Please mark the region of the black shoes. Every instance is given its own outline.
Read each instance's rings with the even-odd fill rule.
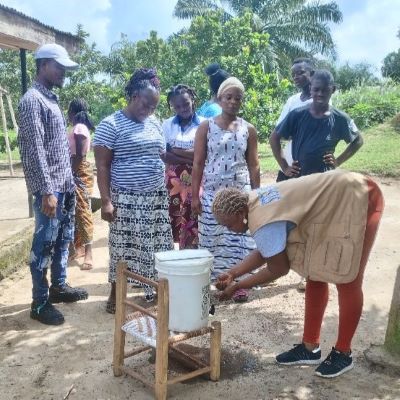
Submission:
[[[348,354],[336,350],[333,346],[332,350],[328,356],[319,366],[315,371],[316,375],[325,378],[333,378],[338,376],[352,369],[354,366],[352,357],[351,352]]]
[[[64,318],[61,312],[56,309],[51,303],[59,303],[63,302],[68,303],[88,299],[88,294],[85,289],[77,288],[73,288],[67,284],[62,285],[64,286],[51,286],[49,290],[49,299],[44,303],[39,305],[35,302],[32,302],[30,316],[33,319],[47,325],[60,325],[64,323]]]
[[[276,362],[280,364],[287,365],[308,365],[319,364],[321,361],[321,351],[319,347],[313,351],[309,351],[304,345],[303,343],[296,345],[290,350],[286,352],[280,354],[276,356]]]
[[[353,368],[354,366],[351,352],[347,354],[337,350],[333,346],[332,350],[326,359],[321,364],[321,351],[319,347],[313,351],[309,351],[302,343],[294,346],[291,350],[280,354],[276,356],[277,363],[285,365],[303,365],[320,364],[315,371],[315,375],[325,378],[333,378],[339,376]]]
[[[66,303],[75,302],[80,300],[84,300],[88,298],[88,293],[85,289],[77,288],[73,288],[66,283],[62,286],[51,286],[49,290],[49,303],[59,303],[63,302]]]
[[[32,303],[31,308],[30,317],[35,320],[47,325],[60,325],[64,323],[64,318],[61,312],[56,309],[48,300],[43,305],[39,305],[34,302]]]

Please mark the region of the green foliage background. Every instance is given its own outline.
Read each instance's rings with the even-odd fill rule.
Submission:
[[[109,54],[104,57],[94,44],[90,45],[86,41],[87,35],[79,25],[76,33],[82,38],[82,44],[74,58],[81,65],[80,69],[69,76],[64,87],[59,93],[62,107],[66,110],[70,100],[76,97],[84,97],[91,107],[91,114],[95,123],[125,104],[124,86],[135,69],[139,67],[157,67],[163,91],[157,113],[160,118],[167,118],[171,113],[166,103],[166,93],[171,86],[180,83],[188,84],[195,88],[198,94],[199,105],[209,98],[208,81],[203,69],[211,62],[218,62],[225,69],[242,80],[248,90],[243,110],[243,117],[255,125],[259,130],[261,139],[264,141],[273,127],[283,102],[293,92],[293,87],[289,80],[279,75],[273,68],[272,59],[268,57],[270,51],[268,34],[254,31],[252,14],[248,13],[222,23],[222,13],[215,12],[203,17],[195,18],[188,29],[173,35],[166,40],[159,38],[156,32],[152,31],[147,39],[133,42],[123,35],[119,41],[113,45]],[[18,69],[18,52],[2,51],[0,55],[0,67],[7,66],[8,70],[1,68],[0,81],[12,94],[15,110],[20,96]],[[35,67],[32,54],[28,54],[29,84],[35,76]]]
[[[384,122],[391,117],[400,112],[400,87],[395,85],[388,84],[377,86],[366,86],[364,85],[352,88],[333,97],[333,102],[334,106],[348,113],[354,120],[359,129],[363,129],[371,127]]]
[[[102,54],[95,45],[87,42],[88,35],[81,26],[77,26],[77,34],[82,40],[79,50],[74,57],[81,66],[79,70],[69,75],[64,88],[59,92],[62,108],[66,110],[70,101],[76,97],[83,97],[91,107],[91,114],[95,124],[109,114],[125,105],[124,86],[135,69],[139,67],[156,67],[161,80],[162,94],[157,114],[162,120],[172,114],[166,103],[166,93],[171,86],[180,83],[190,84],[198,92],[198,106],[209,98],[208,81],[203,69],[211,62],[218,62],[225,69],[242,80],[246,88],[246,96],[241,115],[258,129],[260,141],[264,143],[273,128],[284,102],[295,90],[289,78],[289,67],[279,69],[274,59],[269,34],[256,28],[254,13],[246,12],[234,18],[225,18],[223,12],[209,12],[192,20],[190,27],[164,40],[153,31],[147,39],[133,42],[124,35],[112,47],[108,55]],[[328,66],[333,72],[341,89],[334,99],[334,105],[346,112],[355,120],[359,128],[364,129],[391,118],[400,111],[400,90],[396,83],[383,85],[372,73],[369,65],[361,64],[352,67],[347,64],[337,69],[330,61],[320,61],[319,66]],[[11,50],[2,50],[0,54],[0,85],[11,92],[15,111],[20,97],[19,53]],[[30,52],[27,56],[29,85],[36,74],[33,56]],[[12,148],[16,145],[15,138],[11,137]],[[0,138],[0,152],[3,145]]]

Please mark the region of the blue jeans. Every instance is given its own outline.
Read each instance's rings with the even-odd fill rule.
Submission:
[[[33,237],[30,259],[30,267],[33,287],[32,292],[33,301],[37,304],[42,304],[47,301],[49,285],[47,278],[47,272],[49,261],[51,264],[51,284],[54,286],[61,286],[65,284],[69,250],[69,245],[74,236],[75,208],[75,192],[60,193],[56,192],[54,194],[58,199],[56,214],[55,218],[50,218],[43,214],[41,210],[42,202],[42,195],[36,193],[33,206],[35,214],[35,231]]]

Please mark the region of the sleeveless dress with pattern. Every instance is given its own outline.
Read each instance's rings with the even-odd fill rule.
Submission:
[[[212,202],[217,191],[222,188],[233,187],[243,190],[250,190],[250,179],[246,159],[247,144],[249,135],[246,121],[240,118],[237,119],[235,129],[231,131],[221,129],[215,122],[213,118],[209,120],[209,128],[207,136],[207,154],[203,176],[203,193],[201,197],[202,207],[202,213],[199,217],[198,225],[199,241],[199,247],[208,249],[214,256],[214,270],[212,274],[214,279],[222,272],[230,268],[243,259],[251,251],[256,248],[254,240],[247,234],[235,233],[217,223],[212,213]]]

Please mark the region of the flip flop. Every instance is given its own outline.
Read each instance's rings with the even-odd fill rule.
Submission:
[[[80,264],[80,270],[89,270],[93,269],[93,267],[92,263],[88,262],[84,262],[81,266]]]
[[[239,289],[233,294],[232,298],[235,302],[240,303],[246,302],[248,299],[248,290],[244,289]]]
[[[79,252],[75,253],[69,256],[68,261],[73,261],[85,256],[85,253],[83,252]]]
[[[106,306],[105,311],[110,314],[115,314],[116,310],[116,303],[113,301],[108,300],[106,304]]]

